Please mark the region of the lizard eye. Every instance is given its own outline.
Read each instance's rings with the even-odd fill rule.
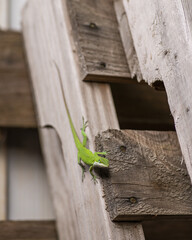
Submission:
[[[98,162],[100,163],[100,158]]]

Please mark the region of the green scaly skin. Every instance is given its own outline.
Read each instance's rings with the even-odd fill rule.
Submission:
[[[81,142],[77,134],[73,123],[70,115],[69,111],[64,94],[60,72],[58,67],[56,63],[55,64],[58,74],[61,86],[63,97],[64,102],[66,109],[70,125],[74,140],[76,147],[78,151],[78,164],[81,166],[82,170],[82,181],[83,181],[85,174],[84,175],[85,169],[85,168],[83,164],[82,165],[82,161],[86,164],[90,166],[89,171],[92,176],[92,178],[96,183],[96,177],[93,173],[93,170],[94,166],[105,168],[109,167],[109,160],[99,155],[104,155],[104,156],[108,153],[104,152],[94,152],[96,153],[91,152],[87,147],[86,149],[87,137],[85,131],[87,127],[87,121],[85,122],[83,117],[83,127],[81,128],[81,132],[83,136],[83,142]]]

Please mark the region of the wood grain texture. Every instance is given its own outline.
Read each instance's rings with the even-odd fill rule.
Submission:
[[[113,0],[96,0],[98,1],[90,0],[83,0],[79,1],[75,0],[69,0],[67,1],[70,18],[72,25],[72,31],[76,47],[77,54],[79,59],[79,63],[81,78],[86,81],[105,82],[121,82],[136,81],[131,79],[131,76],[129,68],[127,64],[125,55],[120,36],[117,22],[113,6]]]
[[[1,129],[0,130],[0,221],[2,220],[6,220],[7,216],[7,156],[6,131]]]
[[[130,29],[128,19],[126,12],[126,8],[124,6],[124,0],[115,0],[114,3],[115,10],[117,19],[118,20],[119,28],[120,33],[125,52],[128,65],[130,70],[131,76],[132,77],[136,77],[138,81],[141,81],[143,77],[141,72],[137,56],[134,45]]]
[[[0,240],[51,240],[57,240],[57,235],[54,221],[0,221]]]
[[[110,164],[109,172],[106,174],[110,177],[104,177],[104,190],[109,213],[112,220],[121,221],[143,220],[151,218],[155,219],[172,217],[173,218],[192,218],[192,189],[189,177],[185,165],[181,165],[182,157],[175,132],[134,131],[130,130],[118,131],[120,130],[108,130],[99,135],[96,139],[97,151],[107,151]]]
[[[110,88],[107,84],[86,83],[82,81],[79,73],[77,52],[75,51],[75,44],[71,35],[71,27],[68,15],[67,1],[58,0],[54,1],[48,0],[36,0],[28,2],[24,10],[23,21],[23,29],[28,59],[31,72],[32,80],[36,102],[43,149],[48,171],[49,180],[52,187],[52,192],[57,220],[59,239],[79,240],[118,239],[127,240],[131,238],[135,240],[143,240],[144,237],[141,224],[121,223],[112,223],[105,208],[102,187],[99,181],[95,186],[91,178],[90,174],[86,173],[84,182],[81,181],[81,169],[77,163],[77,154],[63,100],[61,88],[63,88],[67,103],[76,129],[80,129],[82,122],[82,116],[89,120],[89,127],[87,132],[89,139],[89,148],[94,151],[94,137],[100,131],[110,128],[119,128],[111,94]],[[53,60],[56,62],[60,70],[62,78],[62,86],[61,86]]]
[[[165,86],[172,115],[173,115],[178,136],[181,148],[188,170],[189,174],[192,180],[192,136],[191,132],[192,118],[191,110],[192,102],[191,94],[192,84],[191,78],[192,64],[192,47],[191,49],[192,37],[191,33],[192,31],[192,20],[191,16],[192,2],[187,0],[165,1],[167,0],[157,1],[150,0],[146,1],[135,0],[126,1],[126,13],[128,17],[130,27],[143,78],[150,84],[151,84],[158,79],[163,81]]]
[[[0,31],[0,113],[1,111],[0,120],[0,126],[7,127],[36,127],[36,121],[34,111],[33,103],[31,95],[31,90],[29,82],[29,78],[27,70],[28,69],[24,55],[24,50],[22,37],[21,33],[14,32],[10,31]]]

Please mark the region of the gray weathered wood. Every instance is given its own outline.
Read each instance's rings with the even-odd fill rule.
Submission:
[[[118,22],[119,26],[120,26],[119,29],[126,56],[129,68],[131,73],[131,77],[136,77],[138,81],[141,81],[142,80],[142,76],[137,56],[134,45],[132,37],[130,30],[128,19],[124,5],[124,1],[122,0],[115,0],[114,3],[114,5]]]
[[[126,130],[122,131],[116,130],[108,130],[99,135],[96,139],[97,151],[107,151],[110,162],[109,172],[103,175],[104,191],[108,210],[112,219],[118,221],[145,220],[151,218],[154,220],[160,218],[192,218],[192,189],[189,177],[185,165],[181,165],[182,157],[176,134],[175,132],[136,131],[132,130]]]
[[[0,130],[0,221],[2,220],[6,220],[7,216],[7,154],[6,137],[6,131],[1,129]]]
[[[89,125],[88,132],[90,149],[94,151],[94,137],[100,131],[110,128],[119,128],[111,94],[110,88],[107,84],[86,83],[82,81],[79,73],[76,47],[71,36],[71,28],[66,1],[36,0],[29,1],[24,10],[23,21],[23,29],[27,53],[32,79],[38,114],[38,123],[40,128],[42,143],[44,150],[50,183],[52,187],[52,192],[57,219],[58,231],[60,239],[83,239],[87,240],[110,239],[120,239],[127,240],[131,238],[135,240],[144,240],[144,237],[141,224],[121,223],[112,223],[105,208],[101,183],[95,185],[91,179],[90,174],[86,172],[86,176],[84,182],[81,181],[81,169],[77,163],[77,153],[71,132],[62,96],[61,88],[63,88],[69,109],[76,129],[80,129],[82,122],[82,116],[89,120]],[[60,70],[62,78],[62,85],[61,87],[53,60],[56,62]]]
[[[191,79],[192,69],[192,47],[191,49],[192,38],[191,34],[192,28],[192,21],[191,16],[192,2],[187,0],[166,1],[140,0],[125,0],[125,8],[134,44],[139,61],[140,68],[144,79],[150,84],[158,80],[163,80],[165,86],[172,115],[173,115],[178,136],[181,148],[188,170],[189,174],[192,180],[192,136],[191,132],[192,120],[191,108],[192,104],[192,100],[191,96],[192,92],[192,83]]]
[[[57,235],[54,221],[0,221],[0,240],[50,240],[55,240],[57,239]]]
[[[107,82],[121,82],[136,81],[131,79],[131,75],[126,60],[125,55],[120,36],[119,31],[112,0],[96,0],[98,1],[90,0],[83,0],[79,1],[73,0],[68,0],[67,2],[70,19],[72,26],[72,33],[77,49],[76,49],[79,60],[79,64],[81,76],[81,80],[82,79],[86,81]]]
[[[27,65],[25,60],[24,53],[23,42],[21,33],[14,32],[10,31],[0,31],[0,114],[0,126],[7,127],[36,127],[36,122],[31,94],[31,91],[29,81],[29,77],[27,69]]]
[[[10,31],[1,32],[0,33],[0,110],[1,114],[0,117],[0,126],[9,127],[36,127],[36,122],[31,94],[31,87],[29,83],[27,65],[25,62],[23,47],[23,42],[21,33]],[[166,93],[162,91],[156,91],[148,86],[147,84],[138,84],[135,80],[126,84],[113,84],[112,87],[113,95],[116,106],[119,121],[121,128],[150,129],[173,130],[173,125],[172,120],[166,101]]]

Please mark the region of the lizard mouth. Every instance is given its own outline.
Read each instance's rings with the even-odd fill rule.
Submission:
[[[96,162],[92,165],[95,167],[103,168],[107,168],[108,166],[98,162]]]

